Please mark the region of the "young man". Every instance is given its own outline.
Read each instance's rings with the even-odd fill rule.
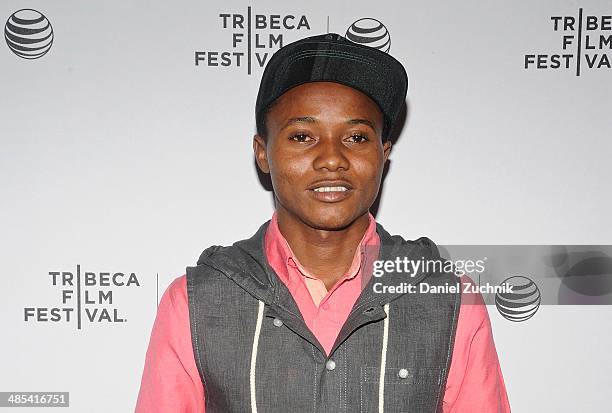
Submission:
[[[416,412],[510,412],[486,309],[480,296],[468,297],[459,292],[417,293],[382,288],[423,283],[438,286],[459,285],[459,277],[439,271],[421,271],[408,275],[392,271],[373,277],[375,261],[440,260],[436,246],[425,237],[412,242],[389,234],[368,212],[378,195],[384,165],[391,150],[390,134],[406,97],[407,77],[402,64],[384,52],[350,42],[335,33],[304,39],[280,48],[270,60],[263,74],[256,105],[257,134],[252,141],[257,164],[263,172],[271,175],[277,210],[255,235],[228,247],[213,246],[204,251],[196,264],[169,286],[161,301],[149,344],[136,411],[141,412]]]

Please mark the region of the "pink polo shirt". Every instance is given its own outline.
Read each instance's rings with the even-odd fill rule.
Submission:
[[[186,276],[182,275],[172,282],[161,298],[146,355],[140,390],[136,406],[136,413],[205,413],[205,392],[195,361],[191,339],[186,284]],[[369,215],[370,223],[355,253],[351,266],[345,275],[328,291],[322,281],[312,276],[300,265],[279,229],[274,214],[265,236],[264,244],[266,256],[271,266],[291,293],[306,323],[328,354],[338,334],[367,280],[363,279],[369,259],[376,256],[380,244],[373,215]],[[443,413],[508,413],[510,409],[502,374],[498,360],[487,310],[479,294],[464,294],[459,314],[452,359],[443,400]],[[474,283],[469,277],[463,276],[462,283]]]
[[[328,291],[323,281],[310,274],[298,261],[279,229],[275,212],[265,236],[264,243],[268,261],[280,279],[287,287],[294,299],[306,324],[323,347],[328,355],[341,328],[362,291],[362,286],[368,281],[363,279],[364,274],[371,274],[371,271],[363,271],[371,261],[377,258],[380,242],[376,229],[376,223],[374,217],[369,213],[369,225],[361,240],[355,253],[350,267],[343,277]]]

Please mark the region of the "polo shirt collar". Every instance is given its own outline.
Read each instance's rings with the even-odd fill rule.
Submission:
[[[266,250],[279,255],[280,260],[288,267],[296,268],[302,276],[314,279],[318,279],[303,267],[289,246],[287,241],[279,229],[277,219],[277,211],[275,211],[272,216],[266,235]],[[380,243],[378,235],[376,231],[376,221],[372,214],[368,211],[369,224],[356,250],[350,268],[341,279],[354,279],[360,272],[366,259],[366,253],[367,247],[377,247]],[[376,256],[378,251],[376,248]]]

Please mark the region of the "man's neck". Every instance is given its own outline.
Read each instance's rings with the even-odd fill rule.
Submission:
[[[365,213],[345,228],[338,230],[325,230],[312,228],[285,210],[279,209],[277,213],[277,220],[280,232],[286,240],[300,264],[311,274],[323,281],[328,290],[347,272],[351,265],[356,250],[369,225],[369,214]]]

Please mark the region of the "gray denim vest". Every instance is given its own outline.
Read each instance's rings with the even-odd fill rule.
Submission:
[[[386,275],[380,278],[372,277],[363,290],[341,330],[329,356],[306,325],[291,294],[266,261],[264,249],[264,237],[269,221],[262,225],[254,236],[228,247],[213,246],[202,252],[196,267],[187,267],[187,286],[192,342],[197,365],[205,390],[206,413],[234,413],[251,412],[270,413],[413,412],[417,413],[440,412],[452,352],[461,296],[458,276],[444,273],[419,273],[412,277],[401,274]],[[398,257],[413,259],[438,257],[437,247],[427,238],[407,242],[399,236],[392,236],[377,223],[377,231],[381,240],[379,259],[394,259]],[[416,285],[424,281],[431,285],[457,285],[457,293],[408,293],[380,294],[373,291],[373,283],[383,281],[385,285],[400,285],[403,281]]]

